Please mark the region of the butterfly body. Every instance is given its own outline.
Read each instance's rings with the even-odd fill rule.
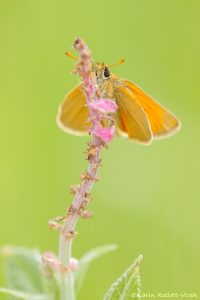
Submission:
[[[115,120],[117,131],[120,136],[125,136],[133,141],[145,144],[150,144],[154,138],[162,138],[175,133],[180,126],[180,123],[176,117],[166,109],[159,104],[136,85],[127,79],[119,78],[111,73],[108,67],[104,64],[93,64],[91,71],[91,77],[94,76],[98,85],[97,93],[96,97],[107,98],[117,102],[119,108],[116,115],[113,116]],[[80,84],[68,94],[59,108],[57,120],[60,127],[70,133],[80,135],[87,134],[90,125],[88,122],[89,112],[86,105],[86,94],[83,85]]]

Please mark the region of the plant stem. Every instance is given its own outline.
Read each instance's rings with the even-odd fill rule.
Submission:
[[[87,149],[88,168],[86,172],[81,175],[83,181],[81,185],[77,187],[74,198],[71,205],[68,210],[66,219],[60,231],[59,252],[59,261],[63,267],[61,289],[61,300],[75,300],[74,279],[73,273],[70,269],[70,260],[72,256],[72,243],[75,236],[75,230],[77,221],[82,212],[84,212],[87,205],[91,199],[90,192],[96,180],[100,164],[100,151],[105,145],[100,138],[94,135],[93,129],[99,124],[100,120],[98,112],[90,108],[90,102],[95,100],[96,88],[96,83],[90,74],[91,66],[91,53],[84,41],[80,39],[77,39],[74,44],[75,49],[80,53],[80,60],[75,70],[82,78],[87,98],[87,104],[89,111],[89,116],[91,119],[91,126],[90,131],[91,137],[91,141]]]

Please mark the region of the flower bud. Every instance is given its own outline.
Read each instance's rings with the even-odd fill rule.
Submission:
[[[75,258],[71,257],[73,258],[70,259],[69,266],[72,271],[77,271],[77,270],[79,266],[79,261]]]

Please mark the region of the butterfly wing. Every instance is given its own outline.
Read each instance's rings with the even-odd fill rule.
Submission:
[[[115,94],[114,96],[119,107],[116,118],[116,122],[119,129],[120,135],[126,135],[131,140],[145,144],[151,143],[152,139],[152,134],[150,124],[148,119],[143,109],[131,92],[130,92],[128,88],[124,87],[122,84],[118,84],[114,83],[115,85]]]
[[[57,122],[60,128],[69,133],[77,135],[84,135],[88,133],[89,124],[87,120],[89,116],[88,108],[86,106],[86,95],[84,90],[81,84],[79,84],[79,85],[69,92],[62,103],[61,104],[59,108],[57,118]]]
[[[126,87],[137,101],[138,101],[144,110],[148,118],[151,125],[151,129],[153,133],[154,138],[162,138],[175,133],[180,127],[180,123],[176,117],[170,112],[159,104],[143,91],[141,89],[131,82],[125,79],[123,81]]]

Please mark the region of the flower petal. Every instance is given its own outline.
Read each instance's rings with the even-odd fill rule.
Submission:
[[[93,109],[97,110],[103,113],[114,113],[116,112],[118,108],[117,104],[113,101],[108,99],[105,99],[101,98],[103,99],[98,99],[90,103],[90,107]]]

